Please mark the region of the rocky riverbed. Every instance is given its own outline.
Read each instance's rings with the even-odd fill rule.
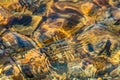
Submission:
[[[120,80],[120,0],[0,0],[0,80]]]

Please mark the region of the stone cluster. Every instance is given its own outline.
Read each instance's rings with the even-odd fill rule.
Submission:
[[[120,80],[120,22],[120,0],[0,0],[0,80]]]

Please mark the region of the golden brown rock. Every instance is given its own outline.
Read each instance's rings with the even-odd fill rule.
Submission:
[[[5,26],[9,24],[9,23],[12,19],[12,14],[9,12],[10,11],[2,6],[0,6],[0,24],[1,26]]]
[[[83,3],[81,6],[81,10],[84,15],[89,15],[89,14],[92,10],[92,8],[93,10],[95,5],[94,4],[90,2],[85,2],[87,3]]]
[[[45,77],[45,73],[46,75],[49,71],[50,70],[50,66],[51,66],[49,61],[47,57],[44,53],[40,53],[39,49],[33,49],[29,51],[28,51],[25,55],[24,59],[20,59],[21,65],[25,64],[29,64],[30,68],[31,66],[32,71],[35,76],[36,77],[40,78],[41,76],[41,79],[44,75]]]

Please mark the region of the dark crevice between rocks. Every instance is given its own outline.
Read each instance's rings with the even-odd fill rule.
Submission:
[[[11,25],[22,25],[26,26],[30,24],[32,20],[32,17],[29,15],[22,15],[22,18],[21,19],[17,18],[15,18],[11,21]]]

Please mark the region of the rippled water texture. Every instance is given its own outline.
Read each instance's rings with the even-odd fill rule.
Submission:
[[[0,80],[120,80],[120,0],[0,0]]]

